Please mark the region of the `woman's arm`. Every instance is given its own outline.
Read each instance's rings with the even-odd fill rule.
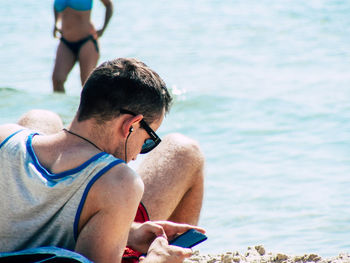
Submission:
[[[104,5],[106,9],[104,23],[102,29],[98,30],[97,33],[98,37],[101,37],[109,22],[112,16],[113,12],[113,4],[111,0],[101,0]]]
[[[58,23],[61,17],[60,13],[57,12],[55,8],[53,8],[54,14],[54,22],[53,37],[56,38],[57,38],[57,32],[61,33],[61,31],[57,26]]]

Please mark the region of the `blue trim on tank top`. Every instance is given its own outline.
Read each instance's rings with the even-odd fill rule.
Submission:
[[[123,160],[119,159],[116,160],[110,163],[102,169],[90,180],[85,189],[83,195],[79,204],[75,218],[73,227],[74,233],[74,237],[75,241],[77,241],[78,233],[78,226],[80,219],[81,212],[86,200],[86,198],[93,184],[103,175],[110,169],[115,166],[121,163],[125,163]]]
[[[26,145],[27,147],[28,152],[33,160],[34,164],[34,165],[41,174],[48,180],[59,179],[76,173],[79,172],[85,168],[90,164],[101,157],[101,156],[108,155],[108,153],[102,152],[99,153],[94,156],[82,164],[75,168],[56,174],[50,172],[45,168],[41,165],[37,157],[36,156],[32,146],[32,140],[35,135],[38,135],[38,133],[31,133],[28,137]]]
[[[26,129],[21,129],[17,131],[8,136],[0,145],[0,148],[11,138],[18,133]]]

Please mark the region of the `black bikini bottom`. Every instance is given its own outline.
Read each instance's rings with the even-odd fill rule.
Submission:
[[[97,52],[99,52],[99,49],[98,44],[95,38],[91,35],[87,36],[87,37],[80,40],[74,42],[68,41],[63,37],[62,36],[60,40],[77,56],[78,56],[80,48],[88,41],[91,40],[93,43],[95,47]]]

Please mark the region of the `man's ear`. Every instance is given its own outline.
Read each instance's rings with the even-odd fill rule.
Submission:
[[[143,119],[143,115],[139,114],[140,115],[132,116],[130,114],[130,117],[126,118],[123,123],[122,130],[123,128],[123,135],[125,138],[131,133],[136,130],[139,125],[136,125]]]

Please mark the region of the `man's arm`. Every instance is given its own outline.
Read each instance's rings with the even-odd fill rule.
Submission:
[[[133,221],[140,201],[143,193],[143,184],[141,179],[129,168],[123,164],[119,164],[97,180],[89,192],[79,221],[78,233],[78,238],[75,250],[95,262],[109,263],[114,262],[120,262],[126,245],[130,227]]]
[[[97,33],[98,37],[101,37],[105,30],[112,16],[113,12],[113,4],[111,0],[101,0],[105,7],[106,8],[105,15],[104,23],[102,29],[98,30]]]

